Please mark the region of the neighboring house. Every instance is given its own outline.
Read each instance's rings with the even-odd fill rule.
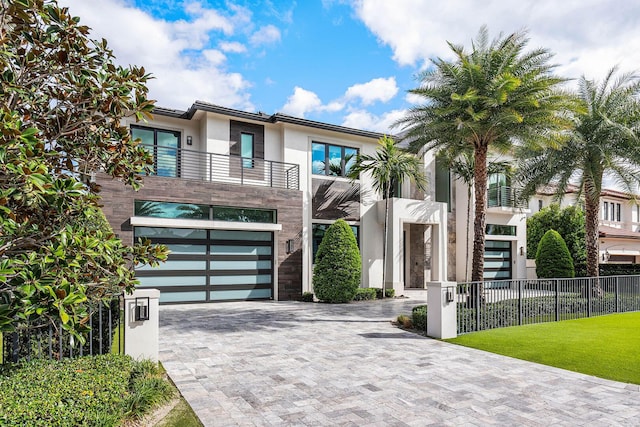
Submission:
[[[103,210],[115,232],[128,244],[141,237],[167,245],[172,251],[167,262],[157,268],[141,267],[136,271],[142,286],[161,289],[161,303],[257,299],[294,299],[312,288],[313,257],[327,227],[340,217],[351,225],[360,247],[363,265],[362,287],[382,287],[384,200],[372,190],[372,183],[367,175],[352,183],[346,176],[358,153],[374,154],[382,134],[307,120],[280,114],[250,113],[197,101],[186,111],[155,108],[153,121],[146,123],[126,122],[133,136],[140,139],[153,155],[155,175],[145,177],[143,189],[136,192],[98,173],[97,182],[102,186]],[[386,286],[393,287],[399,296],[408,287],[423,288],[427,281],[464,280],[465,245],[464,232],[466,200],[456,200],[455,195],[460,193],[466,199],[466,190],[451,180],[446,170],[437,166],[432,154],[424,155],[425,172],[430,184],[426,194],[416,191],[407,183],[397,190],[390,202]],[[500,181],[492,186],[499,194],[491,197],[488,215],[486,272],[489,278],[524,278],[524,224],[522,209],[513,209]]]
[[[599,240],[600,258],[600,263],[616,263],[635,264],[640,263],[640,206],[638,202],[638,196],[610,189],[603,189],[600,202]],[[532,213],[536,213],[543,208],[555,202],[554,186],[548,186],[539,190],[534,198],[530,200],[529,208]],[[579,188],[570,184],[559,204],[562,208],[582,202],[577,197]]]

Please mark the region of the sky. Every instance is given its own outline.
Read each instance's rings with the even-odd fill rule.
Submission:
[[[278,112],[317,121],[391,134],[399,132],[391,125],[402,117],[406,110],[420,101],[406,91],[419,86],[418,75],[429,67],[433,58],[452,59],[447,41],[468,47],[482,25],[487,25],[492,37],[524,30],[528,32],[530,49],[542,47],[554,52],[555,73],[563,77],[576,79],[583,75],[590,79],[601,79],[614,65],[626,73],[640,67],[640,2],[604,0],[522,0],[517,2],[502,0],[351,0],[199,0],[58,0],[92,29],[91,38],[107,38],[119,64],[144,66],[155,78],[149,82],[150,97],[163,107],[186,111],[197,99],[235,109],[272,114]]]

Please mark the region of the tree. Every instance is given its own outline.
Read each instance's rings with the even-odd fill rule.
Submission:
[[[426,179],[423,174],[421,161],[415,155],[400,148],[398,142],[387,136],[383,136],[379,141],[375,155],[369,155],[358,153],[354,165],[349,172],[348,177],[353,180],[358,179],[361,173],[369,173],[373,181],[373,189],[382,195],[385,201],[384,234],[383,252],[382,256],[383,268],[382,289],[386,287],[386,259],[388,240],[389,200],[393,195],[393,189],[396,185],[400,185],[407,180],[413,181],[420,190],[424,190],[426,186]]]
[[[426,103],[411,108],[406,116],[397,123],[408,131],[406,137],[414,151],[434,149],[438,151],[461,152],[463,148],[474,152],[474,175],[475,207],[472,270],[472,281],[482,281],[485,238],[485,225],[487,201],[487,159],[490,149],[500,153],[509,152],[516,143],[540,146],[557,145],[560,131],[570,125],[563,112],[571,104],[568,97],[556,89],[565,80],[551,74],[553,66],[548,63],[552,55],[547,49],[525,50],[528,40],[524,32],[499,37],[490,42],[487,27],[482,27],[469,53],[461,46],[448,43],[455,56],[455,61],[447,61],[440,58],[433,60],[433,66],[419,76],[421,86],[409,92],[423,98]]]
[[[539,243],[545,233],[549,230],[554,229],[561,235],[567,246],[572,258],[576,276],[583,277],[586,273],[585,225],[585,218],[584,211],[578,206],[571,206],[561,209],[558,204],[551,204],[533,215],[527,219],[527,258],[535,258]]]
[[[552,229],[546,232],[541,239],[536,252],[536,273],[539,278],[571,278],[575,277],[574,265],[568,248],[562,236],[556,231]]]
[[[465,262],[465,281],[469,281],[468,273],[469,247],[468,243],[470,227],[471,209],[471,205],[473,193],[473,187],[475,172],[475,165],[473,152],[469,149],[460,153],[446,153],[446,160],[449,165],[450,170],[456,178],[462,181],[467,186],[467,206],[465,244],[466,251]],[[488,162],[487,169],[487,174],[503,173],[512,174],[509,162],[493,160]]]
[[[89,39],[87,27],[82,25],[54,0],[1,0],[0,27],[2,42],[0,53],[0,245],[0,331],[8,331],[43,320],[59,325],[83,340],[81,333],[87,329],[87,305],[94,299],[132,290],[136,283],[132,267],[138,263],[153,263],[166,258],[166,248],[142,242],[127,248],[112,232],[99,209],[98,186],[89,178],[99,169],[137,189],[152,163],[151,155],[130,138],[127,128],[120,123],[127,114],[140,119],[148,117],[154,103],[146,98],[148,76],[142,67],[117,67],[105,40],[94,42]]]
[[[601,83],[581,77],[577,93],[583,107],[575,113],[575,126],[565,145],[559,149],[525,150],[521,152],[522,163],[520,167],[523,172],[524,194],[533,195],[538,186],[551,182],[555,184],[557,198],[561,198],[571,182],[577,183],[580,190],[578,196],[584,197],[585,214],[586,264],[588,277],[598,277],[599,251],[598,230],[600,202],[603,179],[607,174],[613,177],[622,188],[632,193],[635,186],[640,183],[640,143],[638,131],[640,127],[640,80],[636,74],[623,74],[616,78],[616,69],[613,67]]]
[[[313,287],[315,295],[320,300],[332,303],[346,303],[352,301],[360,284],[361,274],[361,259],[359,249],[353,232],[348,224],[343,220],[339,219],[330,226],[326,231],[317,252],[313,274]]]

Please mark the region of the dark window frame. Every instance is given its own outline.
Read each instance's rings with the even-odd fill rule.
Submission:
[[[154,136],[153,147],[153,175],[173,178],[177,178],[181,177],[181,160],[182,138],[182,131],[171,130],[162,128],[130,124],[130,131],[132,138],[133,136],[133,129],[139,129],[149,131],[153,131]],[[175,176],[157,175],[158,167],[158,134],[159,132],[171,134],[177,138],[178,143],[176,148],[175,165]],[[160,148],[169,149],[174,149],[171,147],[164,147],[160,146]],[[143,146],[147,148],[147,145]]]
[[[240,131],[240,155],[242,158],[242,167],[248,169],[254,169],[254,163],[253,159],[255,158],[255,145],[256,137],[255,133]],[[243,142],[243,138],[244,134],[251,137],[251,156],[247,157],[242,155],[244,150]]]
[[[312,175],[326,176],[337,177],[346,177],[347,175],[346,167],[347,163],[345,151],[347,149],[351,150],[355,150],[355,156],[359,156],[358,155],[360,151],[359,148],[354,147],[328,143],[319,141],[312,141],[312,148],[311,152],[313,153],[313,144],[322,145],[324,148],[324,174],[315,173],[312,166]],[[329,160],[329,147],[335,147],[340,148],[340,174],[336,175],[331,173],[331,163]],[[313,164],[313,157],[312,162]]]

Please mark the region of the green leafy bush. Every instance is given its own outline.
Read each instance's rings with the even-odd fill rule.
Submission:
[[[384,293],[385,297],[389,298],[393,298],[395,295],[395,290],[391,288],[386,288]],[[381,288],[373,288],[376,292],[376,298],[381,299],[383,298],[383,289]]]
[[[546,232],[539,243],[536,255],[536,271],[538,278],[570,278],[575,277],[575,272],[572,258],[565,242],[561,235],[556,231],[552,229]]]
[[[311,292],[303,292],[300,301],[305,302],[313,302],[314,300],[314,294]]]
[[[354,301],[371,300],[375,300],[377,296],[377,293],[375,288],[358,288],[355,295],[353,299]]]
[[[578,206],[571,206],[561,209],[558,204],[552,204],[536,213],[527,219],[527,257],[531,259],[535,259],[539,243],[543,236],[548,230],[553,229],[557,231],[564,239],[573,260],[575,270],[577,278],[586,276],[586,255],[585,232],[585,215],[583,210]]]
[[[422,331],[426,331],[427,319],[427,305],[421,305],[413,307],[412,312],[412,319],[413,327],[418,330]]]
[[[322,301],[333,303],[346,303],[352,301],[360,285],[361,273],[361,258],[355,237],[349,225],[343,220],[337,220],[327,229],[317,252],[313,274],[313,286],[316,297]]]
[[[114,355],[88,356],[75,359],[64,359],[60,361],[39,359],[15,365],[4,367],[0,373],[0,425],[14,426],[111,426],[120,425],[124,418],[137,418],[155,404],[169,399],[173,392],[169,383],[162,377],[156,364],[148,361],[136,361],[127,356]]]

